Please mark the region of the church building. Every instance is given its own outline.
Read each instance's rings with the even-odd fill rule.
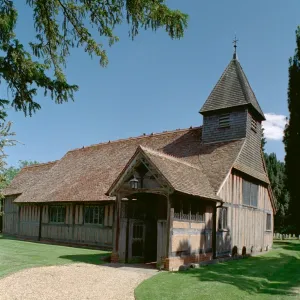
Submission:
[[[238,254],[249,254],[269,250],[273,245],[273,217],[276,210],[261,147],[263,113],[235,52],[232,59],[200,110],[204,124],[200,127],[177,130],[107,142],[69,151],[59,161],[25,167],[5,190],[3,232],[24,239],[96,246],[100,248],[111,249],[113,262],[154,262],[168,270],[176,270],[182,265]]]

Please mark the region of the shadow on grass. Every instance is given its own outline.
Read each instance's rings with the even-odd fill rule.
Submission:
[[[296,251],[300,251],[300,242],[297,240],[291,240],[289,241],[276,241],[275,248],[282,248],[286,250]]]
[[[13,236],[6,235],[0,234],[0,239],[11,240],[17,240],[17,238]]]
[[[197,277],[202,282],[208,281],[224,283],[235,286],[241,290],[245,291],[252,294],[287,295],[295,296],[300,294],[295,290],[300,288],[300,255],[296,251],[300,251],[300,245],[286,242],[279,245],[284,249],[293,250],[296,252],[274,254],[274,257],[259,256],[231,262],[204,267],[197,270],[191,270],[187,272],[183,272],[180,274],[193,277]]]
[[[69,261],[80,263],[94,264],[97,265],[106,263],[110,261],[110,253],[105,253],[101,254],[88,254],[70,255],[63,255],[58,258],[64,259],[71,260]]]

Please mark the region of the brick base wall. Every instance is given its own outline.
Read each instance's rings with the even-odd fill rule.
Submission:
[[[111,263],[118,263],[119,261],[119,257],[118,253],[113,252],[111,255]]]
[[[192,263],[198,263],[200,262],[212,260],[212,253],[205,253],[207,254],[191,255],[193,256],[176,257],[166,258],[165,263],[165,269],[169,271],[177,271],[181,265],[188,265]]]

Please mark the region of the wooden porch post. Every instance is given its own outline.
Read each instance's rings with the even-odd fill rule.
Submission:
[[[217,219],[216,221],[217,215],[217,208],[216,203],[213,207],[213,221],[212,228],[213,226],[212,231],[212,245],[213,255],[213,259],[217,258],[216,257],[216,248],[217,244],[216,239],[216,229]]]
[[[38,241],[42,240],[41,239],[42,223],[42,217],[43,209],[43,205],[40,205],[40,209],[39,220],[39,226],[38,237]]]
[[[121,205],[121,201],[122,197],[120,193],[119,192],[116,196],[115,208],[114,221],[113,243],[113,251],[111,259],[112,262],[118,262],[119,260],[119,241],[120,229],[120,225]]]
[[[170,258],[172,254],[172,238],[173,232],[172,234],[173,228],[174,209],[173,207],[172,209],[172,201],[169,194],[167,196],[167,248],[166,255],[167,253],[167,258]]]
[[[132,213],[132,198],[130,197],[128,198],[127,215],[127,219],[126,236],[126,249],[125,258],[125,262],[128,263],[129,251],[129,242],[130,224],[130,220]]]

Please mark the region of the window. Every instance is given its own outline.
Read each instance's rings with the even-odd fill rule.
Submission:
[[[197,200],[191,202],[191,221],[204,222],[205,222],[205,206],[203,206],[203,204]]]
[[[53,223],[64,223],[65,221],[66,214],[66,210],[65,206],[50,206],[49,208],[50,222]]]
[[[257,122],[252,116],[251,121],[251,129],[255,132],[257,132]]]
[[[226,230],[227,228],[227,208],[225,207],[223,207],[219,209],[219,218],[218,229],[221,230]]]
[[[230,114],[224,114],[220,116],[219,119],[219,127],[221,128],[230,127]]]
[[[200,202],[196,200],[191,199],[190,201],[187,199],[174,199],[173,205],[174,209],[174,219],[186,221],[203,222],[205,222],[205,207],[201,201]]]
[[[271,214],[267,214],[266,223],[266,229],[267,231],[271,231]]]
[[[258,203],[258,185],[245,180],[243,180],[243,204],[250,206],[257,207]]]
[[[85,215],[84,213],[85,218],[84,220],[86,224],[98,224],[103,225],[104,221],[104,206],[85,206]]]

